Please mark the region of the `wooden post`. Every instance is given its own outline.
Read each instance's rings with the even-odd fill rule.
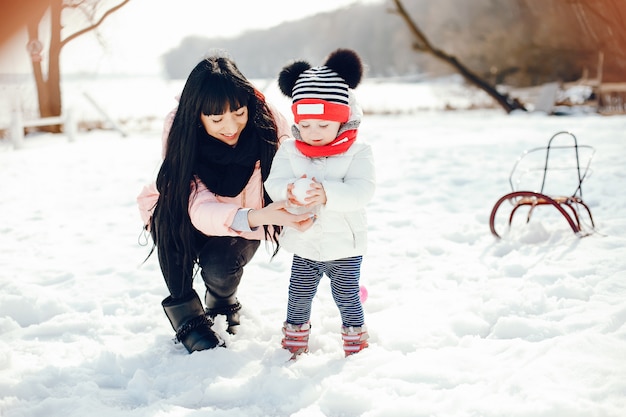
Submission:
[[[70,142],[74,142],[76,140],[77,130],[77,124],[73,113],[70,109],[63,116],[42,118],[30,120],[24,120],[20,110],[14,110],[12,113],[10,132],[10,138],[12,141],[15,149],[20,149],[23,147],[24,139],[24,131],[25,127],[35,127],[57,125],[63,125],[63,130]]]
[[[15,149],[20,149],[23,147],[24,133],[24,127],[22,115],[19,110],[13,110],[12,113],[10,132],[10,138],[12,141]]]
[[[69,142],[75,142],[77,133],[77,124],[75,118],[74,113],[72,109],[67,109],[65,114],[65,118],[63,128],[64,133],[67,135]]]

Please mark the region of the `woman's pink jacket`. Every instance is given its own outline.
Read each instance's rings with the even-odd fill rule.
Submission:
[[[237,211],[242,208],[259,209],[263,207],[263,182],[261,177],[260,162],[257,161],[255,169],[249,181],[242,192],[234,197],[225,197],[214,194],[198,179],[198,185],[197,190],[193,182],[189,202],[189,215],[192,223],[196,229],[208,236],[240,236],[248,239],[261,240],[265,239],[263,227],[250,232],[239,232],[230,228]],[[144,186],[137,198],[138,207],[144,226],[148,227],[155,206],[159,196],[156,183],[152,182],[151,184]],[[290,135],[290,125],[283,115],[276,109],[270,105],[277,127],[279,142]],[[168,135],[177,109],[173,109],[166,117],[162,139],[162,157],[164,158]]]

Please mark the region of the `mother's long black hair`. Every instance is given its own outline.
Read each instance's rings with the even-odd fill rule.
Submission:
[[[193,270],[197,255],[193,245],[199,233],[192,224],[188,212],[191,184],[194,180],[193,169],[197,154],[197,131],[201,122],[200,115],[219,115],[229,110],[233,111],[243,106],[248,106],[248,127],[252,127],[256,130],[261,149],[260,164],[263,182],[267,177],[278,145],[276,124],[269,109],[262,96],[240,72],[233,61],[225,57],[213,56],[203,60],[192,70],[185,84],[167,141],[165,156],[157,176],[156,185],[160,194],[152,218],[150,230],[159,255],[161,269],[180,276],[167,279],[193,280]],[[279,247],[277,237],[281,228],[264,226],[266,238],[275,244],[275,254]],[[264,190],[264,201],[267,205],[272,201]],[[181,282],[182,290],[192,287]]]

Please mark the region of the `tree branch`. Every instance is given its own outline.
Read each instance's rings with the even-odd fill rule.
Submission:
[[[468,81],[484,91],[490,96],[508,113],[516,109],[526,110],[522,103],[517,100],[501,94],[492,86],[465,66],[455,57],[446,53],[432,45],[424,34],[415,23],[409,15],[400,0],[393,0],[396,6],[398,14],[402,17],[413,35],[421,44],[413,44],[414,48],[431,54],[453,67],[458,72]]]
[[[93,30],[99,26],[108,16],[122,7],[131,0],[123,0],[122,2],[108,10],[103,14],[99,20],[89,26],[82,29],[70,35],[61,41],[61,48],[66,44],[72,40],[88,32]]]

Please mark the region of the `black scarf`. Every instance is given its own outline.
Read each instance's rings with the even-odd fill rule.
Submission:
[[[194,167],[194,172],[212,193],[226,197],[233,197],[239,195],[243,190],[254,171],[256,163],[260,158],[260,149],[258,137],[255,130],[247,126],[242,132],[236,146],[232,147],[207,134],[203,126],[199,126],[197,135],[198,143],[198,152]]]

